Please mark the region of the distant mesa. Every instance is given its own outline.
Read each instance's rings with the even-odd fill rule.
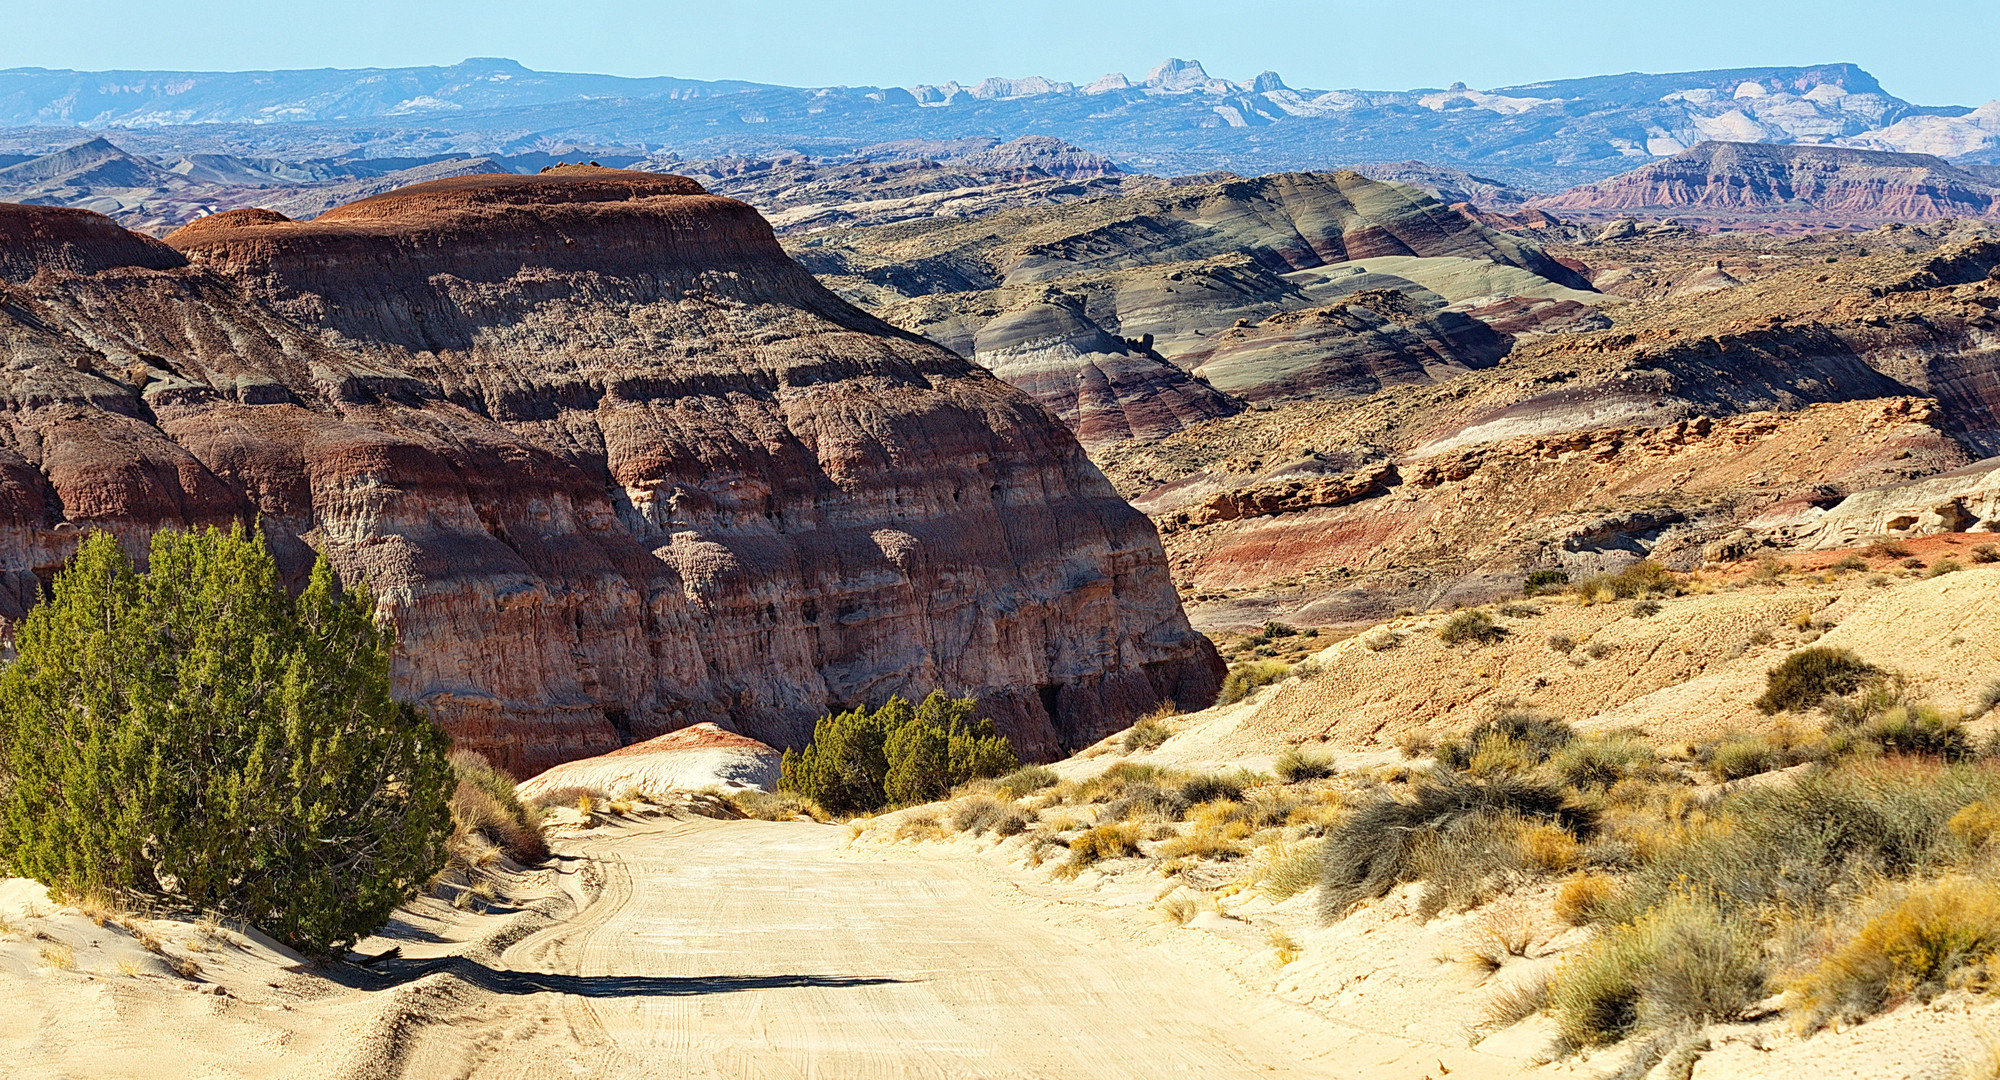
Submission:
[[[2000,184],[1933,156],[1825,146],[1784,146],[1712,141],[1619,176],[1530,202],[1533,208],[1590,216],[1652,214],[1699,220],[1805,219],[1823,224],[1905,222],[1968,217],[2000,217]]]

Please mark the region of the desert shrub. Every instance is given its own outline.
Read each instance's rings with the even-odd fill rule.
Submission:
[[[1069,842],[1070,857],[1067,864],[1072,871],[1087,867],[1105,859],[1133,856],[1140,853],[1140,834],[1138,829],[1128,824],[1114,823],[1096,826],[1080,833]]]
[[[1146,820],[1168,822],[1182,820],[1192,803],[1175,788],[1147,781],[1141,781],[1125,786],[1120,794],[1106,805],[1100,820]]]
[[[1439,744],[1433,752],[1436,761],[1446,769],[1486,773],[1511,767],[1517,770],[1532,767],[1548,760],[1555,751],[1571,742],[1575,737],[1574,729],[1565,721],[1529,711],[1508,710],[1471,728],[1455,739]]]
[[[1947,822],[1947,829],[1970,850],[1976,851],[1991,844],[2000,837],[2000,803],[1988,800],[1980,800],[1960,808]]]
[[[1883,674],[1880,669],[1865,662],[1850,650],[1815,646],[1795,652],[1767,673],[1766,691],[1755,701],[1756,708],[1767,714],[1815,707],[1828,697],[1853,693],[1869,681]]]
[[[1331,754],[1323,750],[1294,745],[1279,755],[1273,763],[1273,772],[1287,784],[1330,777],[1337,771]]]
[[[1577,646],[1577,642],[1571,635],[1558,633],[1549,635],[1546,642],[1550,649],[1560,654],[1567,655],[1574,651]]]
[[[1565,586],[1569,583],[1568,573],[1553,569],[1543,569],[1530,572],[1523,580],[1523,596],[1532,597],[1547,589]]]
[[[1656,845],[1629,875],[1605,915],[1613,921],[1629,919],[1691,889],[1733,910],[1793,910],[1810,914],[1878,877],[1899,878],[1945,866],[1963,854],[1964,842],[1952,833],[1948,823],[1965,806],[2000,794],[2000,771],[1985,765],[1945,765],[1921,759],[1894,759],[1809,772],[1788,784],[1752,788],[1730,793],[1711,812],[1715,820],[1705,827],[1683,830],[1671,842]]]
[[[1574,875],[1564,881],[1554,901],[1554,913],[1569,925],[1582,925],[1596,920],[1617,890],[1616,880],[1607,874],[1585,872]]]
[[[1551,981],[1547,1006],[1556,1019],[1560,1041],[1568,1048],[1604,1045],[1637,1031],[1733,1019],[1765,994],[1765,966],[1757,927],[1709,902],[1679,897],[1627,924],[1610,928],[1558,968]]]
[[[1662,605],[1656,600],[1647,599],[1636,602],[1630,611],[1635,617],[1646,618],[1658,614],[1662,609]]]
[[[1324,871],[1323,856],[1323,842],[1312,842],[1286,847],[1277,847],[1260,857],[1261,867],[1257,874],[1258,888],[1273,901],[1281,902],[1308,890],[1319,884]]]
[[[1657,752],[1644,738],[1632,732],[1621,731],[1575,737],[1554,747],[1546,758],[1549,771],[1567,786],[1581,790],[1606,790],[1625,778],[1650,776],[1656,768]]]
[[[1002,837],[1015,836],[1025,831],[1029,823],[1027,816],[1010,803],[987,797],[975,797],[966,801],[957,808],[951,819],[952,830],[978,836],[990,832]]]
[[[1200,804],[1218,800],[1233,801],[1241,799],[1245,790],[1269,779],[1251,771],[1239,769],[1228,772],[1197,774],[1183,780],[1178,789],[1180,796],[1190,804]]]
[[[483,756],[469,751],[453,751],[448,759],[457,781],[449,807],[453,826],[452,849],[462,851],[475,834],[523,865],[543,862],[550,853],[533,810],[519,802],[513,779],[493,769]]]
[[[1019,798],[1053,786],[1061,779],[1054,770],[1042,765],[1029,765],[998,778],[997,788]]]
[[[1866,560],[1850,553],[1829,567],[1835,571],[1862,571],[1867,569],[1869,565]]]
[[[238,527],[227,533],[162,531],[153,537],[148,572],[140,573],[109,533],[90,534],[42,602],[17,625],[17,658],[0,677],[0,861],[64,894],[100,896],[177,910],[212,910],[254,925],[308,952],[334,952],[380,924],[444,863],[452,783],[445,736],[420,711],[389,696],[393,629],[377,625],[366,589],[343,589],[322,557],[296,600],[287,593],[263,541]]]
[[[587,813],[610,802],[610,795],[599,787],[573,784],[539,790],[528,802],[536,810],[567,806],[577,807]]]
[[[1905,545],[1898,541],[1890,540],[1885,538],[1870,545],[1863,549],[1863,553],[1874,558],[1887,558],[1900,559],[1910,556],[1911,552]]]
[[[1276,621],[1267,621],[1263,626],[1261,632],[1262,636],[1270,640],[1296,636],[1300,633],[1296,628],[1284,623]]]
[[[1187,833],[1167,838],[1157,849],[1159,856],[1166,859],[1189,859],[1226,860],[1237,858],[1244,854],[1243,837],[1232,833],[1248,834],[1247,828],[1229,829],[1226,822],[1212,820],[1200,822]]]
[[[1483,780],[1448,772],[1419,779],[1404,797],[1380,793],[1363,803],[1331,830],[1325,845],[1321,915],[1329,922],[1338,919],[1357,903],[1382,896],[1398,884],[1421,879],[1425,870],[1449,870],[1451,856],[1500,849],[1517,834],[1519,821],[1546,821],[1575,833],[1588,831],[1595,819],[1588,809],[1570,804],[1560,787],[1518,775]]]
[[[1946,558],[1937,562],[1930,567],[1925,576],[1929,579],[1964,570],[1964,566],[1954,559]]]
[[[1121,742],[1125,752],[1156,749],[1173,735],[1173,728],[1161,718],[1150,716],[1139,719],[1127,732]]]
[[[1613,651],[1610,645],[1602,641],[1592,640],[1585,645],[1583,651],[1589,659],[1602,659]]]
[[[955,699],[935,690],[918,706],[896,696],[872,713],[862,707],[818,720],[812,740],[802,751],[787,750],[781,765],[780,791],[800,795],[835,815],[854,815],[894,805],[912,805],[940,798],[952,788],[971,780],[999,776],[1016,769],[1020,764],[1008,740],[994,732],[990,718],[974,719],[975,699]]]
[[[802,817],[821,823],[828,821],[830,816],[823,808],[793,792],[766,792],[755,789],[740,789],[728,793],[726,799],[747,818],[770,821],[793,821]]]
[[[1372,652],[1381,652],[1393,648],[1401,643],[1402,635],[1385,627],[1377,627],[1360,637],[1362,647]]]
[[[1971,739],[1961,720],[1922,703],[1895,706],[1861,724],[1853,733],[1855,740],[1889,754],[1909,754],[1937,757],[1949,761],[1963,760],[1973,755]]]
[[[1961,972],[1986,964],[2000,953],[2000,890],[1987,882],[1961,877],[1951,877],[1891,889],[1862,928],[1789,985],[1792,1002],[1811,1027],[1836,1019],[1851,1020],[1873,1014],[1895,999],[1912,995],[1926,999],[1946,989]]]
[[[1545,613],[1542,608],[1530,604],[1518,603],[1503,603],[1498,609],[1500,615],[1510,618],[1529,618],[1538,617]]]
[[[1971,554],[1972,561],[1977,564],[1988,564],[2000,562],[2000,548],[1990,543],[1982,543],[1973,548]]]
[[[1474,608],[1454,613],[1440,625],[1436,633],[1439,639],[1450,647],[1467,642],[1487,644],[1499,641],[1507,632],[1487,613]]]
[[[1588,602],[1602,602],[1612,600],[1623,600],[1662,595],[1679,595],[1683,588],[1679,577],[1662,565],[1651,560],[1641,560],[1616,573],[1596,575],[1574,586],[1573,591]]]
[[[1496,991],[1483,1010],[1487,1021],[1497,1027],[1509,1027],[1543,1011],[1548,1005],[1550,980],[1548,972],[1538,972],[1520,980],[1503,985]]]
[[[1233,704],[1247,697],[1256,689],[1282,680],[1291,670],[1290,665],[1275,660],[1265,660],[1242,663],[1232,666],[1222,685],[1217,701],[1221,705]]]

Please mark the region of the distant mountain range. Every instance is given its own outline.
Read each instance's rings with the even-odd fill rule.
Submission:
[[[1189,173],[1225,169],[1245,174],[1410,159],[1477,172],[1515,186],[1554,190],[1601,179],[1711,141],[1819,144],[1937,155],[1961,162],[2000,163],[2000,105],[1926,107],[1902,101],[1854,64],[1592,77],[1478,91],[1465,86],[1397,91],[1298,89],[1270,71],[1240,82],[1211,77],[1197,61],[1168,60],[1137,81],[1116,73],[1082,86],[1038,77],[935,86],[799,88],[752,83],[534,72],[510,60],[478,59],[447,67],[218,73],[20,69],[0,70],[1,151],[47,152],[75,140],[76,129],[119,130],[119,143],[142,153],[305,159],[495,157],[586,151],[598,157],[777,155],[854,156],[884,144],[1045,135],[1105,153],[1130,172]]]

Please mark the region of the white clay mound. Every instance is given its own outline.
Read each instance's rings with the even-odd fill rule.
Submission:
[[[626,792],[661,793],[674,790],[735,789],[774,790],[778,781],[781,756],[777,750],[757,740],[728,731],[712,723],[701,723],[601,755],[560,764],[522,783],[517,790],[521,799],[534,799],[538,794],[568,787],[588,787],[615,796]]]

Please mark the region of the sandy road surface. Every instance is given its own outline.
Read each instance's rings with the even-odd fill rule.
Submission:
[[[980,866],[956,860],[846,850],[843,830],[802,824],[694,820],[607,831],[565,846],[601,864],[603,891],[576,917],[523,939],[501,955],[519,982],[511,1008],[417,1057],[471,1076],[832,1078],[1353,1076],[1367,1064],[1307,1056],[1354,1040],[1315,1013],[1243,987],[1217,967],[1185,962],[1125,939],[1086,912],[1023,895]]]

